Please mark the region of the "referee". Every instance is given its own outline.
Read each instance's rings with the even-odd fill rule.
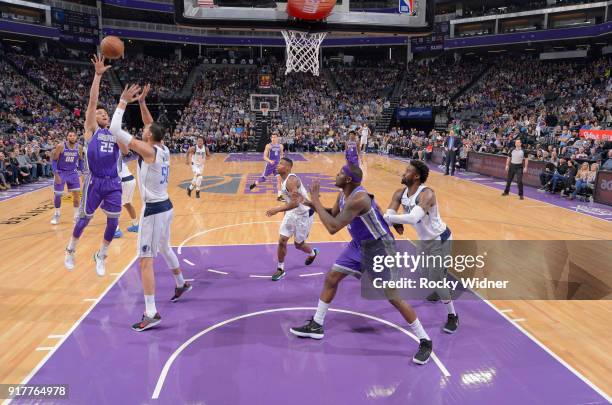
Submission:
[[[523,201],[523,185],[522,178],[528,167],[528,161],[525,157],[525,153],[521,146],[521,140],[517,139],[515,142],[515,148],[510,152],[506,162],[505,169],[507,173],[507,180],[505,189],[501,196],[508,196],[509,194],[511,183],[515,175],[516,175],[519,194],[519,198]]]

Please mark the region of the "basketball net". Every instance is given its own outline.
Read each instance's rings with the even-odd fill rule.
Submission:
[[[319,48],[326,35],[326,32],[311,33],[298,31],[282,31],[286,44],[286,68],[285,75],[293,71],[298,72],[311,72],[314,76],[319,76]]]
[[[269,108],[263,107],[261,107],[260,110],[261,111],[263,116],[268,116]]]

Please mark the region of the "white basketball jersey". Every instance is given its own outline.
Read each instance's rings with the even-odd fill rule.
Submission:
[[[282,183],[281,188],[282,196],[285,202],[289,202],[291,199],[289,193],[287,189],[287,182],[291,176],[295,176],[299,180],[300,184],[299,189],[298,187],[298,192],[303,199],[308,199],[308,193],[303,183],[296,174],[291,173],[287,177]],[[309,207],[301,203],[296,208],[287,212],[287,214],[291,213],[292,214],[303,215],[309,213]]]
[[[426,216],[421,219],[418,223],[414,225],[415,229],[420,240],[434,240],[442,234],[446,230],[447,226],[442,220],[439,214],[437,203],[430,208]],[[401,202],[405,213],[409,213],[417,205],[417,199],[420,193],[427,188],[425,185],[420,185],[414,195],[408,197],[408,189],[407,187],[402,195]]]
[[[125,178],[131,176],[132,176],[132,174],[126,162],[122,159],[120,159],[121,168],[120,169],[120,176],[121,178]]]
[[[143,199],[144,203],[150,203],[164,201],[169,199],[167,190],[168,186],[170,161],[170,153],[168,149],[165,145],[154,145],[156,154],[154,163],[147,163],[140,157],[138,161],[138,176],[140,192]]]
[[[200,148],[196,145],[195,147],[195,151],[192,156],[192,164],[200,166],[203,166],[205,162],[206,158],[206,147],[205,145]]]

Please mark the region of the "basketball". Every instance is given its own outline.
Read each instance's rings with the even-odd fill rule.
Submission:
[[[298,19],[315,21],[323,19],[330,15],[337,0],[288,0],[287,5],[287,12],[289,15]]]
[[[123,41],[119,38],[115,36],[107,36],[102,40],[101,45],[100,44],[102,53],[106,58],[111,59],[117,59],[123,56],[124,52],[124,45]]]

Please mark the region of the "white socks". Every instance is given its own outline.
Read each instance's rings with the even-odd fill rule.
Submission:
[[[136,219],[132,219],[132,225],[134,226],[138,226],[139,224],[139,222],[137,218]]]
[[[173,274],[176,284],[177,287],[182,287],[186,284],[181,271],[178,275],[173,273]]]
[[[201,187],[202,177],[200,176],[198,176],[196,180],[196,191],[200,191]]]
[[[67,249],[71,251],[75,251],[78,243],[78,239],[76,239],[73,237],[71,237],[71,239],[67,248]]]
[[[310,254],[307,255],[310,257],[314,257],[316,254],[315,250],[313,248]]]
[[[98,257],[102,259],[106,257],[107,256],[108,246],[107,244],[103,243],[102,243],[101,247],[98,253]]]
[[[316,323],[320,325],[323,325],[325,316],[328,309],[330,305],[329,303],[326,303],[321,300],[319,300],[316,312],[313,318]]]
[[[454,302],[450,301],[444,302],[443,300],[443,302],[447,309],[449,315],[450,314],[456,315],[456,314],[453,303]]]
[[[61,209],[60,208],[56,208],[55,210],[55,214],[56,216],[60,216],[61,212]]]
[[[424,339],[431,340],[429,336],[424,329],[421,324],[418,318],[411,324],[407,324],[412,332],[416,335],[419,340]]]
[[[280,269],[284,271],[284,262],[279,262],[277,265],[277,269]]]
[[[145,310],[145,315],[150,318],[152,318],[156,315],[157,311],[156,309],[154,295],[144,295],[146,309]]]
[[[77,217],[79,216],[79,207],[73,207],[74,212],[74,216]]]

